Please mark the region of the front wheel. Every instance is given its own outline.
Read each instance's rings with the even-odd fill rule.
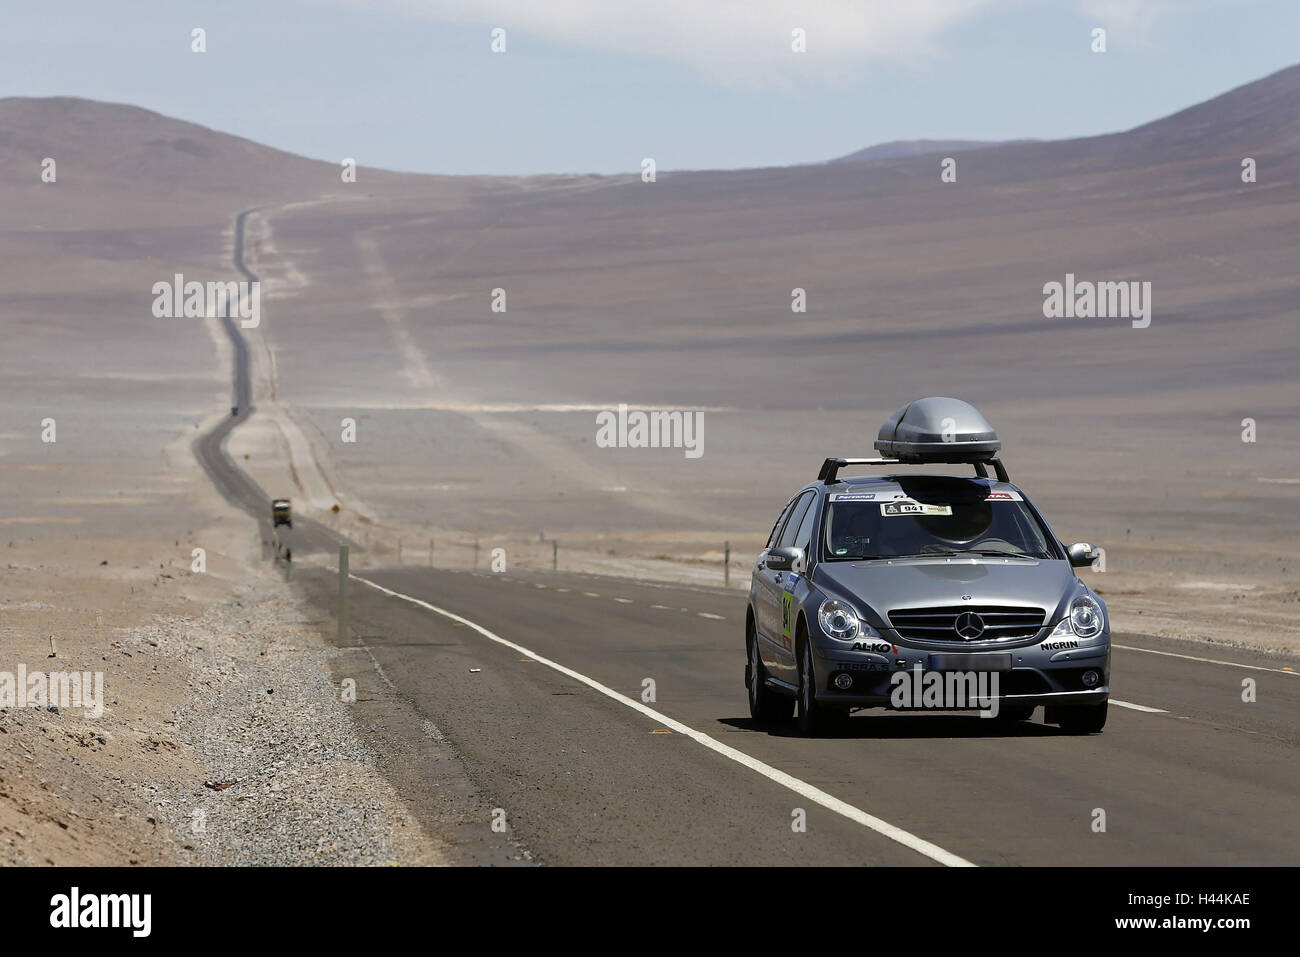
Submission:
[[[775,724],[790,720],[793,708],[793,700],[774,691],[766,685],[767,674],[760,655],[757,637],[752,626],[747,629],[748,660],[746,670],[746,679],[751,717],[754,721],[764,724]]]
[[[810,641],[802,635],[799,671],[799,690],[796,723],[799,731],[806,736],[817,736],[840,728],[850,715],[848,709],[835,709],[818,703],[815,696],[815,676]]]
[[[1058,709],[1059,725],[1062,731],[1073,734],[1087,734],[1100,733],[1106,724],[1108,707],[1108,702],[1100,705],[1089,706],[1063,707]]]

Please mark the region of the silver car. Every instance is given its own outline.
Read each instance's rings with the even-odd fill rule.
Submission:
[[[1073,571],[1098,557],[1090,544],[1063,545],[1025,494],[1011,482],[996,454],[1001,446],[995,432],[972,405],[938,396],[908,404],[886,422],[875,444],[884,458],[826,459],[816,481],[797,492],[780,514],[753,570],[746,623],[746,683],[752,717],[763,722],[787,719],[796,711],[799,730],[812,735],[833,726],[857,708],[978,708],[1001,720],[1029,720],[1042,704],[1045,720],[1073,733],[1100,733],[1107,717],[1110,639],[1106,606]],[[907,474],[894,466],[966,463],[974,475]],[[891,474],[840,478],[840,470],[854,465],[889,466]],[[913,694],[922,685],[941,689],[937,698]],[[982,689],[972,700],[951,692]]]

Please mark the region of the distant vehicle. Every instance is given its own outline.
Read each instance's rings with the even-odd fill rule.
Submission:
[[[231,415],[234,416],[238,415],[238,406],[231,406]]]
[[[781,513],[753,570],[746,621],[746,684],[752,717],[763,722],[787,720],[796,709],[799,731],[815,735],[860,708],[917,707],[893,693],[915,684],[906,674],[982,677],[995,694],[998,718],[1029,721],[1038,705],[1045,706],[1045,720],[1073,733],[1100,733],[1107,719],[1110,638],[1106,607],[1072,569],[1090,565],[1098,555],[1089,543],[1063,546],[1023,491],[1011,484],[1000,459],[998,435],[974,407],[959,400],[934,396],[911,403],[886,421],[874,446],[888,458],[826,459],[816,481],[797,492]],[[840,468],[858,465],[925,465],[963,462],[974,467],[974,477],[924,474],[837,478]]]
[[[291,504],[289,499],[281,498],[272,500],[273,527],[281,525],[285,525],[292,528]]]

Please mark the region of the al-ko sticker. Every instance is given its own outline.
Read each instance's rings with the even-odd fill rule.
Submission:
[[[937,505],[912,502],[895,502],[880,504],[881,516],[917,515],[930,516],[952,516],[952,508],[948,505]]]

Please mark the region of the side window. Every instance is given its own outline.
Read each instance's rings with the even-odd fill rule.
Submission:
[[[794,545],[797,533],[815,497],[815,493],[810,491],[805,493],[794,506],[782,532],[778,543],[779,547],[788,547]]]
[[[816,496],[807,510],[796,534],[793,544],[804,551],[805,556],[811,561],[810,548],[817,510]]]
[[[789,512],[794,502],[793,498],[783,509],[774,525],[766,545],[768,549],[776,546],[776,541],[781,530],[783,521]]]

